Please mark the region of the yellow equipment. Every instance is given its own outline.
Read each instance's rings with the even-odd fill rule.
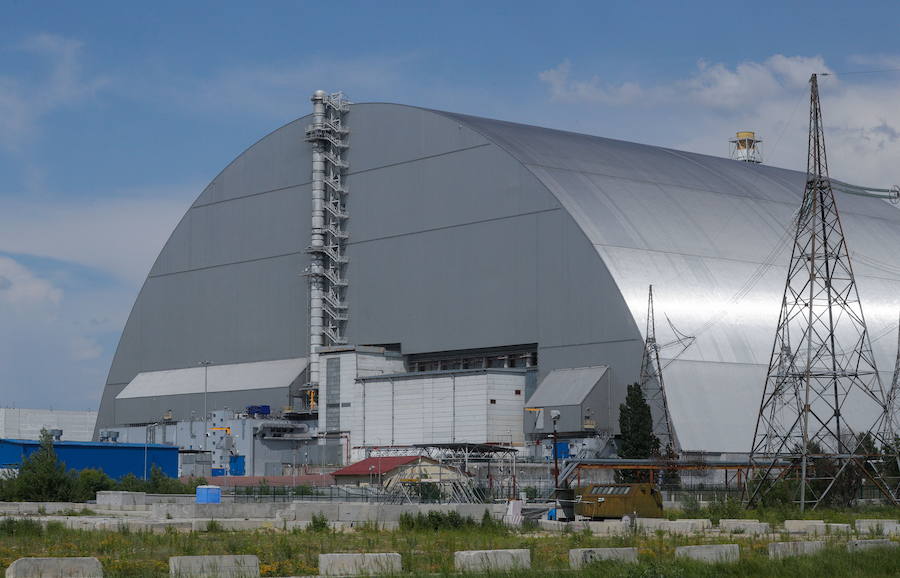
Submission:
[[[619,519],[626,515],[632,516],[636,513],[638,517],[663,518],[662,495],[651,483],[637,483],[635,484],[594,484],[578,488],[575,497],[575,514],[594,519],[614,518]]]

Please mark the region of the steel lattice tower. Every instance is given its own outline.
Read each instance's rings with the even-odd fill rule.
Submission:
[[[653,296],[653,289],[652,284],[649,289],[648,302],[648,309],[645,334],[646,338],[642,358],[640,374],[640,385],[650,409],[653,422],[653,431],[660,442],[660,453],[665,454],[678,451],[677,442],[674,431],[672,427],[665,393],[662,369],[659,358],[659,344],[656,338]]]
[[[867,462],[872,444],[884,447],[893,439],[889,405],[878,374],[828,171],[817,79],[813,74],[811,83],[807,180],[796,229],[779,320],[749,460],[754,474],[746,488],[749,505],[763,497],[779,480],[796,478],[799,508],[816,507],[845,475],[866,478],[888,498],[894,500],[879,474]],[[856,433],[846,420],[843,411],[852,411],[856,420],[861,416],[872,426]]]

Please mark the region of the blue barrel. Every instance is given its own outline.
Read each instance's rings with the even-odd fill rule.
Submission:
[[[219,486],[209,485],[202,485],[196,487],[196,498],[195,500],[197,504],[217,504],[221,503],[221,489]]]

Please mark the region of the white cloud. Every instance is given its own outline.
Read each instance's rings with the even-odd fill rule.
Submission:
[[[37,309],[47,313],[54,311],[62,300],[63,292],[48,281],[37,276],[31,271],[13,259],[5,256],[0,256],[0,310],[10,313],[17,313],[25,309]]]
[[[137,197],[127,194],[119,198],[107,198],[78,202],[55,200],[6,200],[0,196],[0,252],[32,255],[76,263],[103,271],[114,276],[132,286],[137,286],[147,274],[154,260],[190,202],[202,188],[194,183],[160,190],[155,194],[149,194],[145,191]]]
[[[150,75],[140,81],[130,78],[116,85],[115,89],[126,92],[128,97],[137,100],[152,99],[154,103],[163,102],[170,107],[184,109],[192,115],[204,114],[228,114],[243,117],[256,117],[292,119],[306,113],[310,106],[308,98],[314,90],[340,88],[350,96],[365,95],[365,99],[391,97],[397,98],[416,83],[410,81],[416,77],[412,70],[419,60],[415,53],[398,54],[369,54],[354,58],[324,58],[316,55],[297,63],[281,64],[258,64],[225,68],[201,76],[179,77],[167,70],[160,73],[164,78]]]
[[[96,340],[90,337],[82,335],[75,335],[70,342],[70,357],[75,361],[84,361],[99,359],[103,353],[103,348]]]
[[[637,83],[603,84],[595,76],[587,81],[573,79],[568,61],[538,75],[552,100],[566,100],[580,117],[574,129],[720,156],[727,155],[727,141],[739,130],[756,130],[764,140],[763,150],[766,163],[805,171],[808,97],[808,81],[811,73],[829,73],[819,81],[831,173],[834,177],[869,186],[885,187],[900,182],[896,161],[900,152],[900,75],[840,76],[819,56],[788,56],[777,54],[759,62],[749,61],[732,66],[701,61],[692,75],[671,82],[643,86]],[[900,57],[879,55],[871,65],[900,61]],[[621,96],[613,89],[628,85],[627,98]],[[610,135],[611,126],[618,127],[619,133]],[[656,132],[650,132],[655,125],[662,128]]]
[[[539,73],[539,79],[549,86],[552,99],[564,102],[592,102],[613,105],[624,105],[637,102],[646,96],[643,89],[637,84],[629,82],[616,85],[604,83],[600,77],[596,76],[587,81],[579,81],[570,79],[571,62],[567,59],[555,67]]]
[[[34,57],[48,69],[32,82],[21,78],[0,75],[0,146],[11,152],[19,152],[38,136],[40,119],[57,109],[80,101],[91,96],[107,82],[102,78],[85,78],[81,64],[81,43],[64,37],[48,34],[40,34],[28,38],[15,47],[21,52]]]

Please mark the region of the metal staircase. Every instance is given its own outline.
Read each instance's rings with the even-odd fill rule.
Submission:
[[[349,236],[346,232],[346,222],[349,216],[346,210],[348,191],[346,180],[349,164],[344,157],[349,145],[348,139],[350,132],[344,124],[344,116],[349,110],[349,103],[341,93],[328,94],[323,91],[316,91],[311,98],[313,105],[312,123],[306,128],[305,139],[312,144],[311,213],[311,243],[307,250],[312,257],[308,273],[310,285],[310,385],[318,387],[320,373],[318,355],[319,348],[347,343],[346,326],[349,319],[346,292],[347,284],[345,270],[349,260],[346,256],[346,244]]]

